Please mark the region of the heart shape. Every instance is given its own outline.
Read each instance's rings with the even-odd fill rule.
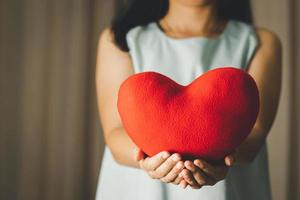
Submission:
[[[233,67],[221,67],[208,71],[197,78],[193,82],[186,86],[180,85],[168,77],[156,72],[144,72],[135,74],[126,79],[121,85],[119,90],[117,106],[124,127],[127,133],[134,143],[144,151],[147,155],[152,156],[164,150],[168,151],[172,153],[176,152],[182,155],[184,159],[192,159],[199,158],[204,159],[210,162],[218,162],[231,153],[243,142],[250,132],[254,125],[259,111],[259,96],[258,89],[254,80],[247,72]]]

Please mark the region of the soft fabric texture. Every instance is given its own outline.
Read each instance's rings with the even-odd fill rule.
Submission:
[[[259,101],[258,90],[252,77],[247,73],[242,70],[230,67],[221,68],[210,70],[197,78],[190,84],[186,86],[180,85],[168,77],[156,72],[144,72],[133,75],[123,82],[120,88],[118,98],[118,109],[125,129],[127,133],[131,138],[147,155],[152,156],[162,151],[176,152],[182,155],[184,159],[192,159],[201,158],[211,162],[223,161],[224,157],[232,153],[242,142],[250,132],[255,122],[259,109]]]
[[[215,69],[221,66],[232,66],[239,69],[246,70],[249,63],[255,52],[258,45],[258,41],[253,27],[241,22],[231,20],[221,35],[216,39],[201,37],[197,37],[182,39],[178,39],[170,38],[161,31],[155,22],[151,22],[145,26],[136,26],[127,33],[127,40],[130,50],[130,54],[133,64],[134,73],[153,71],[164,75],[182,85],[188,85],[199,76],[211,69]],[[193,200],[271,200],[271,194],[268,168],[267,145],[264,144],[254,161],[251,164],[243,166],[235,166],[230,168],[226,178],[212,186],[205,186],[198,190],[188,187],[184,190],[176,185],[170,184],[166,184],[160,181],[151,179],[143,170],[121,165],[116,162],[108,146],[105,146],[100,173],[96,199],[101,200],[182,200],[182,199]]]

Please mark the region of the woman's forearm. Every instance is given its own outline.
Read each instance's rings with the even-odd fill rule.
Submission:
[[[249,135],[246,139],[239,147],[236,152],[235,157],[235,164],[247,164],[251,163],[259,152],[261,148],[265,142],[268,131],[260,129],[255,126],[254,127]]]
[[[135,161],[134,156],[134,149],[136,146],[131,140],[126,133],[124,128],[120,126],[120,128],[113,129],[108,135],[110,135],[106,138],[106,142],[116,162],[122,165],[130,166],[131,167],[139,168],[139,165],[137,161]]]

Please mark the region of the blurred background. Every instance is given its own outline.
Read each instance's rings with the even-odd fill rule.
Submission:
[[[34,200],[38,199],[47,200],[85,200],[94,199],[104,144],[97,112],[94,79],[94,75],[97,45],[100,32],[108,25],[115,10],[120,5],[120,0],[0,0],[0,200]],[[255,22],[257,26],[265,27],[274,31],[280,36],[284,48],[283,85],[279,108],[275,123],[268,138],[269,156],[269,162],[273,196],[273,200],[300,200],[300,127],[300,0],[252,0]]]

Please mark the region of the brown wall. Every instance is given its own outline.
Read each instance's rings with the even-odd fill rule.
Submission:
[[[10,200],[59,199],[93,199],[96,187],[103,145],[95,100],[94,73],[97,46],[99,33],[108,23],[111,18],[114,2],[103,0],[5,0],[0,2],[0,161],[0,199]]]

